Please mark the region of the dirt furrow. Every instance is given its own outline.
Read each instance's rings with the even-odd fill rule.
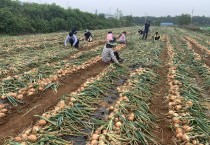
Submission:
[[[192,47],[193,50],[200,55],[202,59],[205,63],[207,65],[210,67],[210,55],[208,54],[207,53],[207,52],[200,48],[192,41],[186,37],[184,37],[185,39],[191,43]]]
[[[170,124],[166,116],[166,115],[168,112],[168,108],[167,108],[165,103],[164,102],[164,97],[167,93],[168,91],[168,87],[166,83],[167,81],[167,75],[168,71],[167,68],[167,64],[166,64],[169,57],[167,54],[167,47],[165,46],[161,54],[160,58],[162,62],[162,65],[156,70],[158,75],[160,76],[158,83],[154,86],[154,95],[150,107],[152,112],[157,118],[157,123],[156,121],[157,126],[153,133],[157,136],[156,137],[160,139],[160,143],[164,145],[172,145],[174,144],[172,140],[174,134],[170,128],[169,129],[169,124]]]
[[[98,75],[103,69],[107,67],[107,64],[105,64],[101,61],[100,61],[92,65],[85,69],[85,70],[81,69],[67,76],[63,77],[60,81],[61,86],[58,89],[56,94],[51,90],[47,90],[41,93],[32,96],[28,96],[23,100],[25,101],[24,105],[21,105],[17,107],[13,107],[12,109],[12,113],[10,114],[5,118],[1,120],[0,125],[0,140],[1,138],[0,144],[2,144],[5,138],[9,137],[10,136],[14,136],[19,133],[27,127],[32,124],[38,119],[34,117],[35,113],[36,115],[40,115],[47,110],[56,105],[60,97],[65,94],[74,91],[89,78]]]

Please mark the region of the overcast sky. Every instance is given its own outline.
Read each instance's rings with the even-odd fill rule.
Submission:
[[[55,3],[65,8],[69,7],[74,8],[78,8],[82,11],[86,11],[88,12],[95,13],[95,12],[97,8],[98,13],[109,13],[113,14],[116,12],[117,8],[123,12],[123,15],[141,16],[145,16],[145,14],[149,16],[165,16],[169,15],[171,16],[180,15],[184,13],[192,14],[192,10],[194,16],[210,16],[210,0],[21,0],[19,1],[27,2],[48,3],[48,4]]]

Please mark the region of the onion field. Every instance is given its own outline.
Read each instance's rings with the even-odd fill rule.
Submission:
[[[0,37],[0,144],[3,145],[210,145],[210,139],[210,37],[200,33],[174,27],[152,27],[146,40],[142,40],[142,35],[137,34],[139,27],[131,27],[111,29],[116,38],[123,31],[127,32],[127,44],[119,44],[114,48],[124,60],[120,65],[114,64],[107,64],[101,61],[101,55],[105,42],[106,35],[109,30],[96,30],[92,31],[94,40],[93,42],[80,41],[80,50],[72,48],[68,44],[65,48],[63,43],[69,32],[64,32],[44,34],[17,36],[4,36]],[[154,43],[152,40],[152,36],[157,30],[162,38]],[[78,31],[78,38],[83,38],[83,32]]]

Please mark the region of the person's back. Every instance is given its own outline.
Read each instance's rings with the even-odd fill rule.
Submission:
[[[120,43],[124,43],[125,45],[126,41],[126,32],[123,32],[120,36],[119,41]]]
[[[151,36],[153,37],[153,42],[155,42],[155,40],[159,40],[160,39],[160,35],[159,37],[158,32],[157,32],[153,35],[155,36]]]
[[[85,35],[86,40],[87,39],[91,36],[92,36],[91,32],[87,31],[89,32],[85,32],[84,37]]]
[[[113,51],[112,47],[116,46],[117,44],[116,42],[115,44],[113,40],[108,42],[107,43],[104,47],[102,53],[102,61],[108,63],[112,61],[116,63],[120,63],[118,62],[122,60],[119,56],[118,52],[114,51],[116,52]]]
[[[102,61],[107,62],[109,62],[111,59],[111,54],[113,50],[111,49],[113,48],[107,48],[106,45],[105,45],[102,52]]]
[[[106,39],[107,42],[114,40],[114,36],[112,32],[110,32],[112,31],[108,32]]]
[[[160,36],[157,31],[155,34],[155,40],[159,40],[160,38]]]

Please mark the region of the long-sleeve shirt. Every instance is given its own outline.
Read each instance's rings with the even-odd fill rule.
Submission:
[[[119,63],[114,54],[114,52],[112,48],[108,48],[107,49],[106,44],[103,49],[102,56],[102,61],[107,62],[111,61],[112,59],[115,63]]]
[[[73,46],[75,46],[75,44],[76,44],[78,40],[75,34],[74,33],[72,37],[71,37],[73,40]]]
[[[70,41],[71,38],[73,41],[73,47],[77,42],[78,40],[75,34],[72,34],[74,35],[70,37],[69,35],[67,36],[64,42],[65,47],[66,46],[68,41]]]
[[[109,42],[111,40],[113,40],[113,36],[114,37],[112,33],[111,33],[107,34],[107,36],[106,41]]]
[[[67,44],[67,42],[69,42],[71,37],[68,35],[65,40],[64,42],[64,46],[68,45]]]
[[[121,34],[120,38],[119,39],[120,42],[126,42],[126,38],[125,34]]]

